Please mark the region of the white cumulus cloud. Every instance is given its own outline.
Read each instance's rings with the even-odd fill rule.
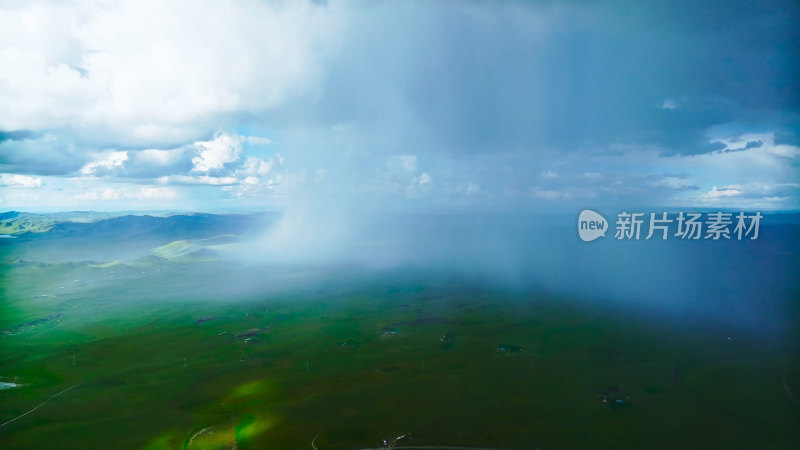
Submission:
[[[42,188],[43,183],[41,178],[37,177],[15,174],[0,174],[0,186],[12,188]]]
[[[235,162],[238,160],[243,148],[242,144],[246,142],[251,144],[264,145],[270,143],[269,139],[257,137],[247,137],[236,134],[221,133],[217,133],[211,141],[201,141],[194,144],[198,151],[198,156],[192,159],[193,167],[192,172],[207,172],[221,169],[227,164]],[[256,172],[260,169],[268,172],[271,167],[256,167]]]
[[[431,190],[431,186],[433,181],[433,177],[429,173],[425,172],[420,175],[413,178],[411,182],[406,191],[408,197],[411,198],[422,196],[429,194]]]
[[[265,2],[250,0],[235,2],[213,2],[132,0],[110,2],[82,1],[61,2],[46,1],[11,2],[0,7],[0,129],[43,129],[68,126],[87,133],[102,132],[104,138],[143,142],[190,140],[203,134],[226,114],[263,111],[280,105],[290,99],[316,91],[323,80],[325,62],[334,52],[345,18],[338,5],[318,5],[312,2]]]
[[[192,171],[205,172],[216,169],[221,169],[225,164],[237,161],[242,150],[241,141],[238,137],[227,134],[219,134],[209,141],[195,143],[199,151],[199,155],[191,160],[194,165]]]
[[[150,149],[142,150],[136,153],[136,158],[137,162],[153,165],[164,166],[172,164],[178,161],[184,153],[184,149],[180,148],[170,150]]]
[[[283,158],[278,154],[266,160],[256,157],[248,157],[244,162],[241,169],[237,170],[237,174],[249,176],[261,176],[266,175],[272,171],[275,166],[283,163]]]
[[[74,195],[72,198],[74,200],[87,202],[100,201],[133,200],[173,199],[180,195],[173,189],[168,187],[150,186],[146,186],[137,189],[125,188],[115,188],[109,187],[92,189],[82,193]]]
[[[198,185],[211,185],[222,186],[236,184],[239,180],[234,177],[216,177],[204,175],[202,176],[176,175],[172,175],[168,176],[164,176],[157,179],[160,184],[175,184]]]
[[[122,167],[124,163],[128,160],[128,151],[108,151],[97,155],[95,155],[95,160],[85,165],[80,172],[84,175],[95,175],[110,171],[115,168]]]
[[[720,188],[714,186],[711,190],[705,193],[698,196],[700,199],[710,201],[717,201],[723,198],[730,197],[739,196],[742,192],[740,186],[728,186]]]

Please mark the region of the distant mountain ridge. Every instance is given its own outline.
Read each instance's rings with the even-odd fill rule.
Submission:
[[[269,222],[269,218],[262,214],[178,214],[162,216],[144,215],[113,215],[116,213],[86,213],[82,215],[73,213],[43,214],[20,213],[12,211],[0,214],[0,234],[12,234],[21,240],[82,239],[121,241],[143,239],[202,239],[228,234],[248,234],[261,228],[262,224]]]
[[[52,213],[35,213],[14,211],[0,212],[0,234],[15,235],[26,233],[42,233],[48,231],[54,226],[59,223],[66,222],[72,222],[87,223],[132,214],[129,212],[107,212],[85,211],[76,211]],[[168,213],[153,213],[150,215],[162,216],[171,215]]]

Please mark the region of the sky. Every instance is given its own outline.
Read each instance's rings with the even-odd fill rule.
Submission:
[[[0,210],[47,211],[78,210],[152,210],[253,211],[303,207],[409,211],[569,211],[584,207],[628,207],[763,210],[800,210],[800,6],[795,2],[690,1],[650,2],[285,1],[5,1],[0,2]]]

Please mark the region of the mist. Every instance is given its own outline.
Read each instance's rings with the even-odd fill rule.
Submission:
[[[274,267],[285,266],[375,272],[410,269],[426,272],[454,274],[469,282],[521,292],[550,293],[564,297],[563,301],[615,307],[620,313],[709,326],[724,326],[773,337],[789,332],[790,322],[786,321],[795,307],[792,300],[798,293],[797,277],[793,275],[800,262],[791,248],[798,248],[798,216],[791,214],[768,214],[757,240],[688,241],[672,236],[667,240],[616,240],[611,230],[605,238],[594,242],[582,242],[576,232],[577,214],[555,213],[404,212],[358,211],[354,208],[338,208],[330,203],[319,202],[319,208],[305,207],[288,210],[236,257],[250,264],[262,264]],[[604,215],[614,217],[615,212]]]

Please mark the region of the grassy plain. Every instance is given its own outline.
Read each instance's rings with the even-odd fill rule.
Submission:
[[[791,346],[724,328],[661,320],[654,315],[625,313],[610,304],[483,285],[461,275],[416,269],[368,271],[345,267],[324,269],[236,266],[218,261],[145,258],[136,263],[74,263],[42,264],[6,257],[0,277],[0,380],[23,385],[0,391],[0,424],[20,416],[62,390],[75,386],[29,414],[0,427],[0,445],[4,448],[275,448],[357,449],[379,447],[383,440],[405,435],[398,445],[512,448],[797,448],[800,405],[800,361]],[[257,277],[265,288],[245,289]]]

